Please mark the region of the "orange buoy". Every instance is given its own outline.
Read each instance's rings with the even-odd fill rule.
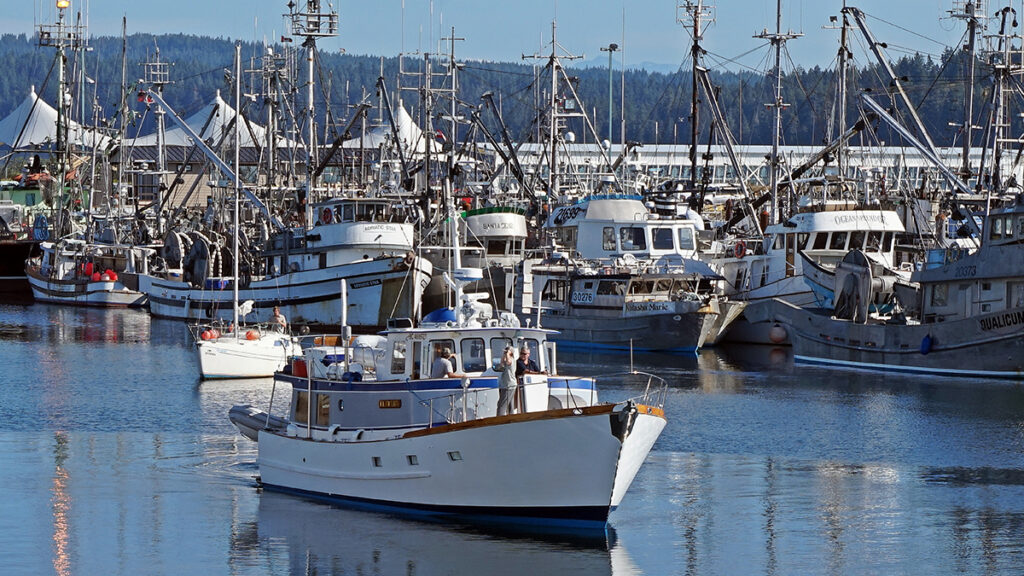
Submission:
[[[787,332],[785,328],[779,324],[776,323],[770,328],[769,333],[769,338],[772,343],[779,344],[785,341],[787,337]]]
[[[215,329],[213,329],[209,332],[211,332],[211,338],[215,339],[220,337],[221,334],[220,334],[219,330]]]
[[[251,330],[247,331],[246,336],[247,340],[258,340],[259,338],[259,333],[255,330]]]
[[[201,339],[204,340],[209,340],[212,338],[211,331],[209,330],[204,330],[200,335]]]

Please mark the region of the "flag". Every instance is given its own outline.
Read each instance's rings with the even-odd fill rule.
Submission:
[[[446,141],[446,137],[441,129],[436,129],[435,132],[435,139],[440,142],[442,142],[442,143]]]

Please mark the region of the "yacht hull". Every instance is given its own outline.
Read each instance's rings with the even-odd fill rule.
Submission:
[[[265,488],[315,497],[412,512],[480,518],[501,517],[503,521],[600,527],[616,507],[666,423],[661,410],[631,403],[495,417],[411,432],[378,441],[326,441],[305,439],[301,430],[294,436],[261,429],[258,434],[260,481]]]
[[[298,350],[298,345],[293,343],[290,337],[283,334],[265,333],[258,338],[250,340],[243,335],[236,339],[233,335],[228,334],[212,340],[200,340],[197,344],[201,377],[207,379],[250,378],[271,377],[288,363],[289,354]]]

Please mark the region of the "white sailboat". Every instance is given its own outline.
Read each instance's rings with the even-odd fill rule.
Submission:
[[[233,319],[230,332],[221,335],[217,330],[202,331],[197,343],[201,375],[203,379],[268,377],[285,366],[290,355],[300,348],[298,341],[284,331],[272,331],[256,326],[245,328],[240,323],[240,310],[243,317],[252,311],[252,300],[239,305],[239,242],[238,237],[240,221],[239,201],[240,181],[235,181],[233,252],[233,276],[232,280],[233,300]],[[239,123],[235,122],[235,169],[237,174],[239,165]],[[240,97],[241,74],[236,74],[236,108]],[[236,70],[240,70],[240,45],[236,45],[235,61]]]

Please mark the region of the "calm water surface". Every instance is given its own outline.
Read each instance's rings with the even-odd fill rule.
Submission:
[[[254,483],[256,449],[227,422],[227,410],[235,403],[267,404],[271,381],[200,382],[193,346],[183,325],[132,311],[75,310],[39,305],[0,305],[0,487],[0,574],[59,574],[589,574],[1021,574],[1024,570],[1024,389],[1013,383],[895,376],[794,366],[786,350],[756,347],[705,352],[697,357],[637,355],[636,368],[665,375],[671,384],[667,410],[671,421],[612,521],[607,541],[493,532],[473,527],[416,521],[335,507],[257,490]],[[629,355],[576,355],[560,352],[561,372],[601,375],[628,368]],[[601,384],[605,400],[637,395],[642,384],[613,378]]]

